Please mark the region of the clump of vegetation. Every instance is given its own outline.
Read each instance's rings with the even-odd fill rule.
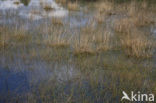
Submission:
[[[107,51],[112,49],[112,40],[113,40],[112,36],[110,32],[106,32],[102,35],[104,36],[100,35],[103,36],[101,38],[101,42],[99,46],[97,48],[98,51]],[[115,45],[114,43],[113,45]]]
[[[114,4],[110,2],[106,1],[105,2],[101,2],[97,3],[96,8],[97,8],[99,13],[103,13],[107,15],[111,15],[114,9]]]
[[[68,5],[68,9],[72,11],[76,11],[80,9],[78,8],[80,8],[78,3],[76,2],[69,2]]]
[[[66,4],[67,2],[67,0],[56,0],[57,3]]]
[[[152,57],[152,56],[154,52],[154,45],[152,39],[150,39],[141,32],[139,31],[134,31],[134,29],[132,33],[134,34],[123,35],[125,36],[121,38],[121,43],[123,47],[127,54],[127,55],[132,56],[139,58],[141,57],[142,58],[147,58]]]
[[[23,5],[28,5],[30,1],[31,0],[19,0],[23,3],[25,4]]]
[[[63,21],[59,18],[52,18],[52,23],[55,25],[63,26]]]
[[[126,33],[126,34],[131,32],[131,30],[135,28],[134,24],[133,23],[133,19],[129,18],[123,18],[123,19],[116,21],[114,28],[115,30],[116,31],[120,33]]]
[[[19,1],[15,1],[14,4],[19,5],[21,3]]]
[[[48,47],[61,48],[69,47],[69,45],[68,41],[63,39],[59,36],[51,37],[54,38],[50,40],[50,37],[48,41],[47,39],[45,42],[45,45],[50,46]]]
[[[47,5],[46,5],[43,7],[45,11],[50,11],[54,9],[50,6],[48,5]]]
[[[73,55],[76,56],[86,56],[95,55],[96,53],[93,48],[92,48],[90,44],[86,43],[87,44],[78,44],[74,46],[74,48]]]

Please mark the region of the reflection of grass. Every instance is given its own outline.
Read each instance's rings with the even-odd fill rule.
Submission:
[[[87,103],[92,103],[93,100],[97,102],[102,101],[106,101],[110,102],[115,101],[120,101],[120,97],[122,96],[122,91],[125,90],[129,92],[133,90],[142,92],[149,91],[153,90],[154,87],[148,87],[150,83],[150,86],[154,85],[154,82],[150,81],[147,81],[147,79],[145,79],[149,77],[149,74],[148,74],[152,67],[148,66],[144,67],[141,63],[135,64],[134,65],[133,60],[127,60],[127,58],[123,58],[120,54],[116,57],[115,57],[110,54],[104,56],[105,58],[95,56],[89,57],[78,58],[74,61],[77,65],[78,68],[81,68],[83,76],[79,75],[75,78],[71,80],[59,83],[54,80],[57,78],[51,78],[47,81],[41,82],[38,88],[38,93],[32,93],[32,96],[37,98],[34,99],[39,99],[42,101],[47,101],[45,102],[53,101],[57,103],[58,102],[66,102],[64,101],[73,102],[82,102],[87,101]],[[88,77],[84,79],[84,76]],[[116,98],[117,99],[112,99],[112,98]],[[37,97],[35,96],[38,95]]]

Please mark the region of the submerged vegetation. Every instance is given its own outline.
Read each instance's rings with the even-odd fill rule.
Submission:
[[[84,4],[82,4],[81,0],[57,0],[55,1],[66,7],[70,12],[68,19],[73,13],[84,12],[88,15],[92,14],[88,21],[84,25],[74,26],[70,22],[66,22],[67,19],[59,18],[49,18],[40,24],[37,22],[35,27],[30,19],[25,23],[33,25],[28,28],[20,25],[19,27],[2,24],[0,24],[0,67],[9,68],[15,68],[19,71],[34,72],[44,68],[47,72],[42,72],[46,78],[41,79],[42,74],[28,74],[29,78],[29,90],[23,93],[12,93],[8,90],[4,96],[0,90],[0,102],[17,103],[84,103],[111,103],[120,102],[122,95],[122,91],[129,93],[132,91],[146,93],[152,93],[156,94],[156,61],[155,52],[156,48],[155,45],[156,41],[155,35],[151,34],[150,28],[156,26],[156,4],[147,2],[149,0],[130,0],[129,3],[121,1],[128,1],[128,0],[86,0]],[[45,6],[44,10],[48,11],[52,9],[50,6]],[[20,23],[23,25],[25,22],[19,20],[16,24]],[[29,0],[21,0],[27,4]],[[89,3],[85,7],[86,2]],[[80,19],[82,17],[74,17]],[[61,68],[63,68],[63,74],[61,70]],[[35,79],[39,76],[38,80]],[[25,67],[25,70],[21,69]],[[27,81],[27,77],[25,81]]]

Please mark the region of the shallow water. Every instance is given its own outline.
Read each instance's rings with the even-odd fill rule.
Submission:
[[[5,1],[0,1],[1,2],[0,7],[0,24],[3,25],[11,26],[16,25],[17,28],[22,26],[23,28],[27,30],[31,30],[31,29],[39,26],[40,25],[48,25],[45,23],[52,23],[51,20],[55,18],[59,18],[62,21],[63,25],[69,25],[68,26],[68,27],[72,29],[73,28],[82,27],[90,24],[91,22],[89,21],[93,20],[93,12],[91,13],[86,13],[82,11],[75,11],[68,13],[70,12],[66,9],[56,4],[54,0],[30,0],[30,2],[26,4],[25,6],[23,2],[17,1],[21,3],[19,5],[13,3],[17,0],[9,0]],[[53,9],[47,11],[44,9],[45,5],[49,5],[47,6]],[[45,29],[48,27],[44,27]]]
[[[53,80],[58,83],[57,84],[61,86],[63,82],[64,83],[67,82],[76,78],[78,78],[83,77],[79,70],[78,70],[72,65],[64,63],[52,63],[48,64],[44,62],[40,61],[35,61],[27,63],[26,63],[21,59],[16,57],[13,61],[9,63],[9,61],[7,58],[7,63],[4,62],[6,58],[5,57],[1,57],[1,61],[0,65],[4,67],[1,67],[0,70],[0,103],[3,103],[3,100],[7,100],[7,97],[10,96],[12,97],[8,98],[8,100],[12,100],[13,98],[14,97],[18,97],[18,95],[23,95],[29,93],[30,93],[37,88],[39,87],[37,86],[43,83],[43,82],[47,82],[51,80]],[[67,88],[69,87],[64,87]]]
[[[86,97],[89,97],[92,102],[94,101],[94,96],[97,96],[98,93],[99,99],[93,103],[101,103],[105,100],[110,100],[113,94],[111,90],[107,90],[105,97],[101,97],[100,91],[104,91],[105,87],[99,83],[104,81],[106,84],[110,84],[111,80],[108,75],[104,76],[106,71],[102,70],[105,68],[99,67],[96,69],[103,68],[101,69],[93,71],[99,73],[95,77],[93,76],[92,80],[98,78],[96,88],[93,88],[98,91],[94,92],[90,83],[88,75],[84,75],[82,71],[73,63],[67,63],[64,61],[60,61],[59,63],[54,60],[50,62],[40,61],[41,57],[37,57],[40,59],[27,60],[21,59],[22,52],[18,51],[13,51],[9,50],[11,51],[11,56],[6,54],[7,50],[4,50],[0,57],[0,103],[4,103],[7,98],[14,99],[13,95],[18,98],[16,95],[30,94],[33,90],[37,94],[38,89],[47,89],[48,85],[52,86],[50,89],[56,84],[54,92],[60,93],[59,90],[63,88],[63,92],[67,95],[72,94],[71,87],[75,92],[73,93],[77,100],[81,92],[77,90],[79,85]],[[56,4],[54,0],[29,0],[31,1],[26,3],[16,0],[5,0],[7,1],[0,0],[0,25],[9,27],[10,28],[14,27],[16,29],[23,29],[32,33],[34,37],[41,33],[38,28],[41,28],[44,34],[45,38],[48,38],[48,27],[52,27],[56,25],[50,22],[54,18],[58,18],[62,20],[63,26],[65,30],[63,33],[66,36],[70,36],[75,34],[79,34],[80,29],[87,25],[87,26],[91,24],[96,28],[97,24],[94,20],[94,15],[97,14],[93,11],[89,12],[77,11],[69,11],[61,6]],[[112,34],[114,34],[113,28],[115,21],[125,17],[117,14],[108,16],[105,20],[106,24],[100,26],[103,31],[108,31]],[[148,27],[144,29],[146,31],[151,33],[151,34],[156,36],[156,30],[155,26],[151,26],[153,27]],[[32,44],[29,48],[25,47],[20,47],[18,48],[23,50],[25,54],[28,49],[32,48]],[[47,11],[44,9],[45,5],[53,9]],[[119,101],[120,97],[118,96],[111,101]],[[118,80],[111,84],[115,84],[118,88]],[[113,58],[114,62],[118,61],[118,57],[117,60],[115,55]],[[39,50],[36,44],[33,48]],[[19,2],[18,5],[14,2]],[[70,30],[68,31],[66,35],[66,30]],[[112,56],[115,53],[111,53]],[[41,49],[44,50],[44,47]],[[108,57],[111,58],[111,56]]]
[[[15,0],[8,0],[6,1],[0,1],[0,10],[2,10],[4,12],[8,10],[10,10],[15,9],[12,11],[16,12],[14,11],[18,11],[17,15],[18,15],[24,18],[28,18],[31,19],[36,20],[48,17],[63,17],[67,15],[68,13],[68,11],[63,8],[59,6],[52,0],[31,0],[28,5],[24,5],[21,1]],[[52,10],[47,11],[43,8],[45,7],[46,7],[46,6],[50,8]],[[16,2],[19,2],[17,5]]]

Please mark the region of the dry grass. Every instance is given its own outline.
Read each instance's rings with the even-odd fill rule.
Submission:
[[[147,26],[155,23],[154,18],[154,17],[151,13],[147,13],[143,11],[140,11],[140,12],[136,14],[136,15],[132,17],[134,24],[135,25],[138,27]]]
[[[76,2],[70,2],[67,4],[68,10],[75,11],[79,10],[80,8],[78,3]]]
[[[97,8],[98,12],[102,14],[103,13],[109,15],[111,15],[114,8],[114,7],[113,3],[105,1],[103,2],[101,2],[97,3],[95,7]]]
[[[16,34],[12,36],[15,41],[19,42],[23,42],[28,40],[29,39],[28,35],[22,34]]]
[[[9,40],[8,36],[4,36],[0,34],[0,50],[1,50],[8,46],[8,42]]]
[[[133,20],[131,21],[136,27],[137,25],[137,27],[150,25],[155,23],[153,12],[152,14],[148,9],[150,8],[147,3],[148,2],[143,2],[140,4],[139,4],[135,2],[131,2],[131,4],[129,5],[127,5],[127,11],[126,9],[127,14],[130,18],[131,19]]]
[[[115,26],[114,27],[115,31],[122,33],[130,33],[132,29],[134,29],[135,28],[133,23],[133,19],[129,18],[125,18],[121,19],[115,22]]]
[[[19,5],[21,3],[19,1],[15,1],[14,4]]]
[[[52,6],[46,2],[42,1],[40,1],[40,5],[42,6],[44,10],[48,12],[49,11],[53,10],[55,8],[52,8]]]
[[[33,9],[29,12],[31,12],[31,14],[37,14],[37,15],[42,13],[40,12],[42,11]]]
[[[62,19],[58,18],[52,18],[52,23],[55,25],[63,26],[63,22]]]
[[[66,4],[67,0],[55,0],[57,3]]]
[[[73,55],[76,56],[84,56],[95,55],[96,53],[94,49],[93,51],[93,48],[88,44],[83,45],[85,44],[81,45],[78,45],[78,44],[74,46],[74,48]]]
[[[51,42],[53,43],[49,42],[46,42],[45,45],[50,47],[57,48],[64,48],[69,47],[69,43],[67,41],[63,41],[59,40],[60,41]]]
[[[81,34],[81,37],[79,39],[77,38],[76,37],[72,46],[74,48],[73,53],[75,56],[84,55],[91,55],[95,54],[95,52],[92,46],[94,45],[92,45],[92,41],[91,37],[93,37],[89,35],[85,35]]]
[[[107,30],[103,25],[105,21],[103,21],[103,14],[97,15],[97,24],[89,24],[81,29],[77,28],[72,29],[64,26],[70,26],[68,25],[64,25],[62,20],[56,18],[51,20],[52,24],[41,24],[38,29],[31,28],[33,37],[31,40],[31,37],[25,30],[18,28],[18,30],[14,29],[7,28],[6,30],[0,28],[0,49],[4,47],[7,43],[22,44],[13,48],[12,47],[7,50],[8,54],[5,59],[6,59],[7,63],[12,63],[12,60],[15,60],[13,67],[14,66],[18,65],[20,68],[27,64],[29,68],[32,68],[32,73],[34,68],[38,70],[38,66],[45,68],[48,73],[44,81],[41,80],[38,86],[38,91],[36,94],[36,86],[32,85],[33,92],[26,97],[32,99],[28,103],[34,102],[34,103],[38,100],[42,102],[56,102],[60,103],[65,101],[70,102],[90,103],[94,101],[98,103],[99,102],[107,102],[105,103],[118,102],[118,97],[122,97],[121,91],[125,90],[129,92],[133,89],[135,91],[153,91],[156,85],[153,78],[150,74],[156,75],[152,72],[154,67],[150,67],[148,63],[143,58],[147,58],[152,57],[154,48],[153,40],[150,35],[151,34],[146,34],[138,28],[143,25],[147,25],[152,24],[145,22],[150,18],[146,18],[145,13],[146,12],[140,13],[141,14],[131,13],[133,15],[127,15],[122,19],[116,22],[115,29],[118,33],[111,31]],[[69,64],[67,67],[70,73],[75,75],[74,71],[78,72],[76,78],[69,79],[69,81],[62,81],[59,84],[56,79],[55,73],[59,73],[58,77],[62,77],[62,73],[60,74],[61,71],[55,71],[55,68],[58,69],[60,64],[64,66],[62,68],[65,73],[66,71],[66,63]],[[118,51],[108,51],[113,49],[113,47],[117,44],[113,44],[116,39],[120,46]],[[54,76],[54,80],[50,76],[50,72],[53,72]],[[106,9],[111,12],[110,8],[104,7],[104,13]],[[20,59],[20,56],[22,60],[20,63],[18,58],[16,59],[16,54]],[[147,61],[152,63],[154,65],[153,60],[149,59]],[[24,59],[30,62],[23,64]],[[30,45],[25,46],[25,42],[29,42]],[[135,57],[133,58],[127,58],[127,54],[130,57]],[[40,44],[41,45],[36,45],[36,41]],[[10,59],[12,57],[8,55],[13,55],[13,59]],[[10,62],[7,61],[7,57],[9,58]],[[108,52],[99,52],[101,51],[106,51]],[[20,98],[24,99],[20,96],[17,100]],[[33,32],[36,30],[38,32]],[[146,8],[146,5],[143,7]],[[70,68],[72,71],[70,72]],[[76,96],[74,94],[78,94]]]
[[[97,23],[102,24],[105,22],[106,15],[104,15],[100,13],[99,13],[95,15],[94,18]]]
[[[155,23],[153,22],[155,22],[153,18],[148,15],[146,17],[145,13],[140,13],[142,12],[139,13],[132,17],[128,17],[121,19],[117,21],[116,22],[114,27],[115,31],[122,33],[130,33],[133,29],[137,29],[138,27],[142,27],[147,26],[153,24]]]
[[[11,33],[13,34],[9,36],[11,41],[13,42],[17,42],[18,44],[18,42],[25,43],[29,43],[27,42],[31,41],[32,38],[31,37],[24,29],[19,29],[21,30],[13,30],[15,31]]]
[[[53,9],[50,5],[46,5],[42,8],[44,8],[44,10],[48,12],[49,11],[53,10]]]
[[[125,35],[125,36],[121,38],[121,44],[124,49],[125,53],[129,56],[132,56],[138,58],[148,58],[153,56],[153,49],[154,51],[153,47],[154,47],[152,39],[148,39],[150,38],[146,36],[141,32],[136,30],[132,32],[134,34]]]
[[[7,47],[8,45],[8,43],[6,42],[0,41],[0,50],[1,50]]]
[[[97,47],[97,51],[107,51],[107,50],[111,50],[112,49],[112,36],[110,32],[105,32],[103,35],[103,36],[101,35],[100,36],[96,36],[96,38],[95,38],[95,42],[100,42],[100,44],[98,45],[98,47]],[[100,41],[101,41],[101,42]],[[114,45],[115,45],[115,44]]]
[[[49,35],[47,40],[46,38],[44,41],[43,41],[45,45],[50,47],[57,48],[62,48],[69,47],[69,41],[61,37],[61,35],[57,34],[59,35]]]
[[[151,25],[155,23],[154,18],[154,14],[150,13],[152,12],[147,11],[147,5],[144,1],[142,4],[138,4],[135,2],[131,2],[131,4],[127,6],[127,16],[121,19],[116,21],[114,27],[115,31],[119,32],[118,35],[121,40],[121,44],[124,49],[125,53],[130,56],[132,56],[138,58],[147,58],[152,57],[154,48],[153,43],[154,43],[153,40],[149,39],[151,38],[150,35],[146,35],[144,32],[140,31],[140,27],[145,27]],[[139,6],[140,5],[142,6]]]

